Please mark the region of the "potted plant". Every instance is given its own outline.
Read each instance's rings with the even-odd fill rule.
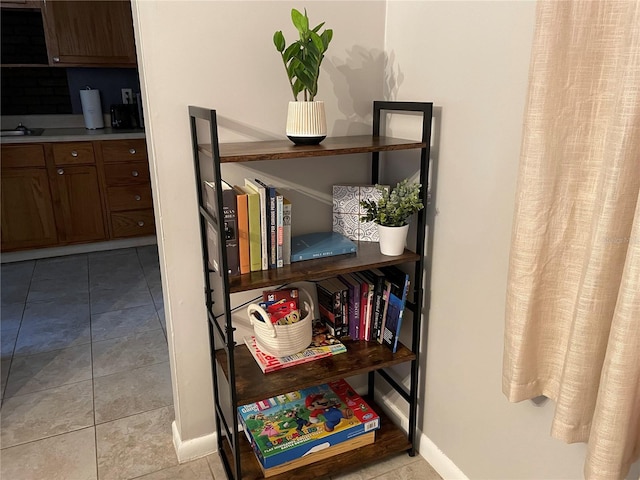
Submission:
[[[324,26],[324,21],[313,28],[309,28],[309,21],[306,10],[304,14],[293,8],[291,14],[291,19],[299,34],[299,39],[287,46],[282,31],[276,31],[273,36],[273,42],[282,59],[292,92],[294,100],[289,103],[286,132],[288,138],[296,144],[319,144],[326,136],[327,132],[324,102],[315,100],[318,88],[318,82],[321,64],[333,35],[332,29],[319,30]],[[298,99],[302,94],[302,100]]]
[[[424,207],[420,194],[421,184],[417,183],[409,184],[407,178],[397,184],[395,188],[388,190],[377,185],[376,186],[381,192],[382,197],[377,200],[364,200],[360,202],[365,214],[360,220],[364,222],[375,222],[378,227],[381,254],[394,256],[401,255],[404,250],[409,226],[408,221],[409,217]]]

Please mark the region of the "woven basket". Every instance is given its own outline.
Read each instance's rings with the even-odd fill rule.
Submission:
[[[303,289],[299,289],[300,295],[305,294],[307,300],[303,302],[304,308],[300,309],[302,319],[295,323],[287,325],[275,325],[271,323],[268,313],[261,307],[255,304],[250,304],[247,309],[248,316],[254,329],[254,333],[258,347],[266,353],[277,357],[281,357],[298,353],[304,350],[311,344],[312,338],[312,323],[314,312],[314,305],[311,296]]]

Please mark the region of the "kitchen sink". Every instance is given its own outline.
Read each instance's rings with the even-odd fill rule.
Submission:
[[[0,137],[11,136],[38,136],[43,133],[44,129],[40,128],[28,128],[20,123],[15,129],[7,130],[0,130]]]

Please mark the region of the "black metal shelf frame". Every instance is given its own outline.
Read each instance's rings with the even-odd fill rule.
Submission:
[[[198,198],[205,290],[212,368],[216,430],[219,452],[228,477],[237,480],[243,478],[240,451],[241,434],[235,415],[237,404],[233,333],[235,329],[232,324],[229,277],[227,273],[227,259],[225,253],[224,229],[220,228],[223,215],[219,143],[216,111],[190,105],[189,110],[196,188]],[[406,452],[413,457],[416,452],[416,432],[418,405],[419,353],[425,351],[430,299],[430,283],[433,247],[433,226],[436,206],[429,196],[431,127],[433,104],[424,102],[373,101],[373,137],[380,136],[383,112],[400,113],[417,113],[422,115],[422,142],[425,146],[421,148],[420,169],[421,197],[426,208],[417,213],[416,252],[420,254],[420,260],[415,263],[413,282],[413,301],[407,301],[407,308],[413,313],[411,349],[415,355],[410,367],[410,385],[408,389],[394,379],[391,373],[383,369],[371,371],[368,375],[368,393],[370,398],[374,399],[376,374],[395,390],[408,404],[409,409],[408,440],[412,447]],[[197,124],[198,119],[208,123],[212,154],[213,180],[215,186],[215,194],[212,199],[213,211],[204,208]],[[219,349],[224,349],[227,361],[228,398],[221,398],[222,374],[218,369],[214,352]],[[371,183],[378,183],[380,172],[380,152],[372,152],[371,157]],[[207,237],[207,230],[211,228],[217,237],[216,252],[210,252]],[[233,459],[233,465],[222,451],[225,437]],[[213,253],[219,260],[217,269],[213,268],[209,258]],[[223,399],[232,411],[225,416]],[[435,195],[435,181],[432,181],[431,194]]]

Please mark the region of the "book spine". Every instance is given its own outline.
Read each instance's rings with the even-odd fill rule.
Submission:
[[[284,206],[284,200],[282,195],[276,192],[276,235],[277,239],[276,258],[277,267],[283,267],[284,265],[283,251],[284,241],[284,214],[283,210]]]
[[[353,253],[357,250],[351,247],[348,246],[314,253],[306,253],[294,254],[290,257],[292,262],[308,260],[321,258],[351,253]]]
[[[333,336],[338,337],[342,335],[340,335],[342,323],[341,299],[340,292],[335,292],[328,287],[319,283],[317,285],[317,294],[320,317],[323,322]]]
[[[383,334],[387,316],[389,303],[389,297],[391,289],[391,283],[389,280],[385,280],[385,288],[383,296],[383,301],[384,307],[381,320],[379,327],[375,333],[375,338],[378,343],[383,343]]]
[[[264,182],[258,179],[254,180],[265,189],[266,203],[266,210],[265,208],[267,231],[267,244],[268,268],[272,269],[277,268],[277,216],[276,195],[276,191],[275,187],[268,185]]]
[[[222,191],[223,201],[224,231],[226,247],[228,274],[233,276],[240,274],[239,259],[239,250],[237,230],[236,194],[232,189]]]
[[[245,179],[245,185],[251,186],[252,188],[256,190],[259,196],[260,204],[260,217],[261,239],[261,269],[266,271],[269,267],[269,258],[267,246],[268,228],[267,203],[266,192],[264,187],[255,181],[249,179]]]
[[[291,202],[287,199],[283,197],[283,264],[287,265],[291,263],[291,239],[292,217],[292,206]]]
[[[262,267],[261,238],[260,211],[260,205],[259,194],[254,190],[249,187],[246,187],[248,191],[249,189],[254,193],[248,193],[248,203],[249,233],[250,267],[250,271],[260,271]]]
[[[238,187],[233,187],[236,193],[237,207],[237,217],[238,221],[237,225],[239,254],[239,261],[240,273],[243,274],[250,273],[251,266],[250,265],[249,229],[248,208],[248,195],[240,190]]]

